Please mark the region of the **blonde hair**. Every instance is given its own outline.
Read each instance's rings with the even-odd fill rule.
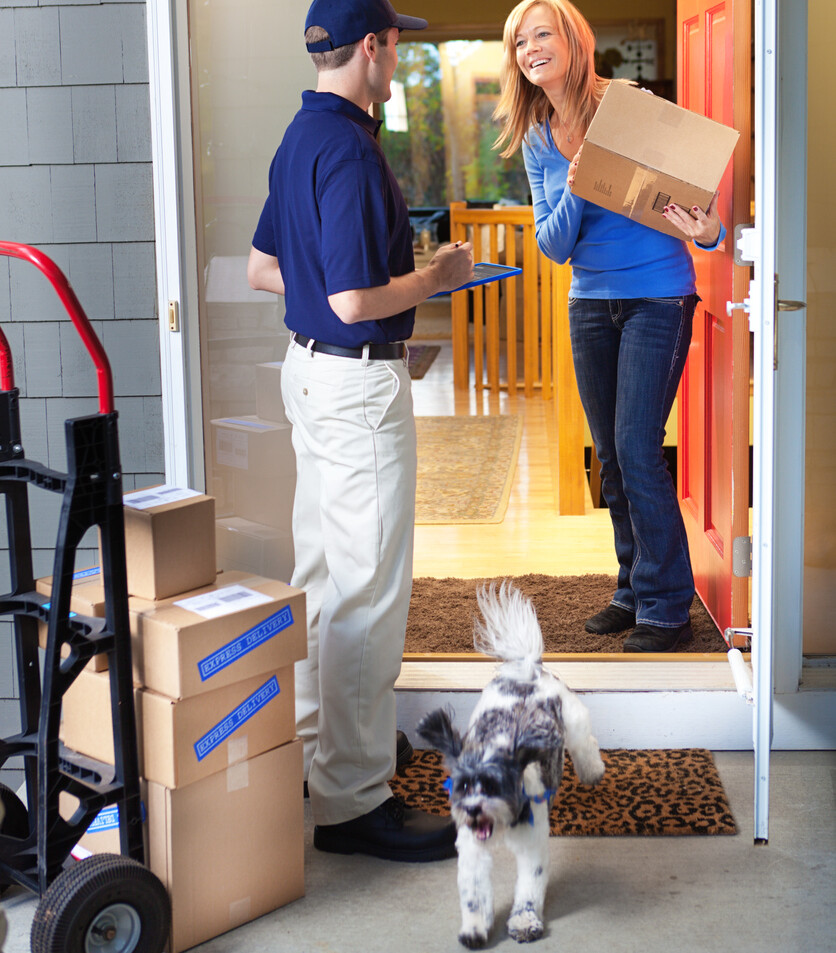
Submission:
[[[506,145],[500,155],[506,159],[518,151],[533,125],[545,143],[545,137],[542,127],[555,111],[544,90],[529,82],[518,66],[515,41],[523,19],[533,7],[540,5],[552,10],[561,35],[567,40],[568,62],[564,93],[564,111],[556,118],[567,128],[578,128],[585,133],[610,81],[596,75],[594,65],[595,36],[588,22],[570,0],[522,0],[509,14],[505,24],[503,38],[503,56],[500,74],[501,96],[493,115],[504,124],[494,145],[495,149]]]

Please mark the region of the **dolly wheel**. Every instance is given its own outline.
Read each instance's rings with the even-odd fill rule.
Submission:
[[[30,939],[31,953],[161,953],[168,938],[170,919],[170,902],[165,888],[154,874],[136,861],[122,855],[100,854],[84,859],[62,873],[43,895],[34,915]]]
[[[29,820],[27,807],[14,791],[0,782],[0,834],[23,840],[29,835]],[[0,880],[0,897],[8,888],[13,881]]]

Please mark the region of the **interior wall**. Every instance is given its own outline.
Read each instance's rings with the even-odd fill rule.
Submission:
[[[833,75],[830,45],[836,26],[836,5],[830,0],[809,0],[808,93],[808,201],[807,212],[808,236],[806,445],[804,607],[804,654],[836,654],[836,633],[832,624],[836,611],[836,450],[836,324],[832,318],[836,309],[836,238],[832,224],[836,208],[836,187],[832,172],[833,155],[836,151],[836,125],[833,121],[832,90]]]

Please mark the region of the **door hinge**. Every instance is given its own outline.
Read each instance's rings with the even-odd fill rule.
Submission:
[[[732,563],[733,575],[736,577],[749,577],[752,573],[752,537],[735,537],[733,542]]]
[[[737,224],[734,229],[734,240],[733,259],[736,265],[749,266],[753,265],[756,259],[756,240],[757,232],[755,227],[750,224]]]

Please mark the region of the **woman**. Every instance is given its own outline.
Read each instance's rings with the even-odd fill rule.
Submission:
[[[594,36],[588,23],[568,0],[525,0],[513,9],[505,24],[501,98],[495,116],[505,123],[497,143],[505,158],[522,148],[532,194],[538,245],[556,263],[572,262],[569,314],[573,358],[579,390],[601,466],[602,491],[612,518],[619,570],[616,590],[609,605],[586,621],[586,630],[603,636],[632,629],[622,647],[629,652],[669,652],[692,637],[689,614],[694,588],[686,535],[674,487],[662,451],[665,428],[687,355],[697,297],[693,264],[684,240],[665,235],[571,194],[582,141],[609,82],[594,73]],[[703,248],[715,249],[725,235],[714,196],[706,213],[666,206],[663,216]]]

